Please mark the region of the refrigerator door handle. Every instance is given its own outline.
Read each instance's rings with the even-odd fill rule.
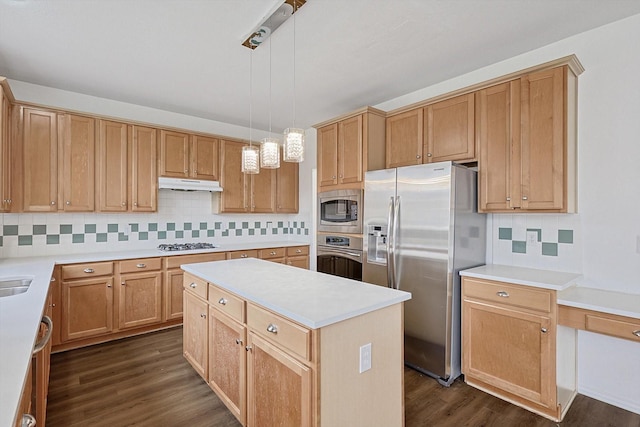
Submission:
[[[393,218],[393,247],[392,251],[393,265],[393,289],[399,289],[399,281],[396,269],[397,265],[396,261],[397,253],[396,249],[397,249],[396,243],[398,234],[398,226],[400,211],[400,196],[396,196]]]
[[[392,226],[393,228],[394,201],[394,198],[392,195],[390,198],[388,213],[387,230],[388,234],[387,239],[387,283],[388,288],[393,288],[394,284],[393,282],[395,274],[394,272],[393,243],[394,236]]]

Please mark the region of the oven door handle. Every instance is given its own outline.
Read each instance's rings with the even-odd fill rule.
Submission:
[[[362,263],[362,254],[359,252],[341,249],[336,249],[324,246],[318,248],[317,253],[318,256],[327,255],[335,255],[340,256]]]

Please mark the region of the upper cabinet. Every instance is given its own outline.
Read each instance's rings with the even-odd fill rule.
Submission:
[[[488,212],[575,212],[576,174],[576,105],[577,77],[572,67],[564,66],[528,73],[517,79],[478,91],[477,138],[479,146],[479,211]]]
[[[0,212],[9,212],[12,206],[11,185],[11,137],[12,133],[11,120],[11,114],[12,108],[9,96],[3,85],[0,85]]]
[[[219,139],[210,137],[166,130],[160,130],[159,158],[159,176],[168,177],[200,179],[205,180],[219,180],[219,163],[218,159],[219,145]]]
[[[299,213],[299,164],[291,162],[281,162],[280,166],[277,170],[276,175],[276,213]]]
[[[58,124],[60,147],[60,166],[62,209],[66,211],[94,211],[95,145],[95,119],[87,117],[68,114],[58,114]]]
[[[344,188],[362,188],[364,179],[364,172],[384,168],[385,160],[384,144],[385,130],[385,117],[383,112],[371,108],[367,108],[334,120],[317,125],[318,163],[318,185],[320,191]]]
[[[423,109],[420,108],[392,115],[386,118],[386,167],[391,168],[418,164],[422,163],[424,139],[423,130]]]
[[[129,140],[128,151],[129,159],[128,168],[128,176],[130,181],[128,195],[128,206],[132,212],[155,212],[157,209],[157,187],[158,183],[157,174],[157,129],[153,128],[135,125],[129,125]]]

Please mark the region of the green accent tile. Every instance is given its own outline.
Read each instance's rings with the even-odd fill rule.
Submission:
[[[200,231],[198,230],[192,230],[191,233],[191,237],[196,238],[196,237],[200,237]]]
[[[85,234],[91,234],[96,233],[96,224],[85,224],[84,229]]]
[[[242,229],[248,229],[249,227],[249,223],[247,222],[242,222]]]
[[[72,225],[68,224],[61,224],[60,227],[60,234],[72,234]]]
[[[139,230],[139,224],[135,223],[130,223],[131,232],[138,232]]]
[[[512,252],[515,253],[526,253],[526,242],[524,241],[512,241]]]
[[[33,225],[33,235],[46,235],[46,225]]]
[[[118,231],[118,224],[108,224],[107,229],[108,232],[111,233],[117,233]]]
[[[214,237],[215,235],[215,231],[213,230],[207,230],[207,237]]]
[[[192,223],[184,223],[183,226],[184,226],[183,229],[186,230],[192,230]]]
[[[254,228],[259,229],[257,228],[261,228],[261,223],[259,221],[255,221],[257,222],[254,222]]]
[[[283,234],[289,234],[289,228],[284,228],[283,230]]]
[[[84,235],[85,234],[73,234],[72,237],[72,243],[83,243],[85,242]]]
[[[59,244],[59,235],[47,235],[46,238],[46,244]]]
[[[96,242],[100,242],[99,243],[103,242],[107,242],[108,233],[97,233],[96,236]]]
[[[18,245],[21,246],[31,246],[33,243],[33,236],[29,235],[22,235],[18,236]]]
[[[263,228],[260,229],[260,234],[262,235],[266,235],[267,233],[267,229]]]
[[[572,244],[574,243],[573,238],[573,230],[558,230],[558,243],[563,243]]]
[[[529,232],[536,232],[537,234],[537,241],[540,242],[541,242],[541,238],[542,230],[540,229],[527,228],[526,231]]]
[[[207,228],[207,223],[205,222],[200,222],[199,229],[202,230],[206,230]]]
[[[277,227],[280,228],[282,228],[284,226],[282,221],[278,221],[277,223]]]
[[[158,229],[158,224],[156,223],[149,223],[148,226],[148,231],[157,231]]]
[[[297,221],[294,221],[293,223],[293,227],[296,228],[297,228]]]
[[[255,229],[249,229],[248,232],[249,235],[251,236],[255,235]]]
[[[228,237],[229,235],[229,230],[226,230],[222,231],[222,237]]]
[[[278,233],[278,228],[272,228],[272,234],[277,235]]]
[[[148,240],[148,232],[139,232],[138,236],[138,240]]]
[[[3,236],[0,236],[0,247],[4,246],[3,245]]]
[[[242,236],[242,229],[236,229],[235,231],[235,235],[238,236]]]
[[[215,222],[214,227],[214,229],[218,230],[221,229],[221,222]]]
[[[512,238],[512,229],[510,228],[499,228],[499,239],[504,240],[511,240]]]
[[[6,236],[17,236],[18,234],[18,225],[4,225],[3,228],[3,235]]]
[[[167,223],[167,231],[174,231],[175,229],[175,223]]]
[[[305,228],[305,223],[303,220],[301,223],[301,227],[300,225],[301,228]]]
[[[559,244],[555,243],[542,242],[542,255],[551,256],[558,256],[558,245]]]
[[[159,231],[158,234],[158,239],[161,240],[165,240],[167,237],[166,231]]]
[[[230,229],[235,229],[236,225],[236,223],[234,222],[229,222],[228,227]]]
[[[305,229],[305,235],[309,236],[307,235],[309,235],[309,230],[307,229]]]
[[[128,236],[124,233],[123,232],[119,232],[118,235],[118,241],[127,241],[129,240]]]
[[[176,231],[175,233],[175,237],[178,238],[184,238],[184,231]]]

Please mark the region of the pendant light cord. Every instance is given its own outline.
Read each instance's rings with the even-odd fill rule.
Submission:
[[[293,9],[293,58],[293,113],[293,126],[295,129],[296,117],[296,19],[295,15],[296,11],[296,1],[294,0]]]
[[[272,77],[271,79],[272,71],[272,40],[269,40],[269,137],[271,137],[272,129],[272,115],[271,106],[272,98],[271,100],[272,94]]]
[[[250,134],[249,136],[250,148],[252,145],[252,71],[253,53],[253,49],[251,49],[250,56],[250,68],[249,83],[250,93],[250,110],[249,114],[250,118],[249,123]]]

